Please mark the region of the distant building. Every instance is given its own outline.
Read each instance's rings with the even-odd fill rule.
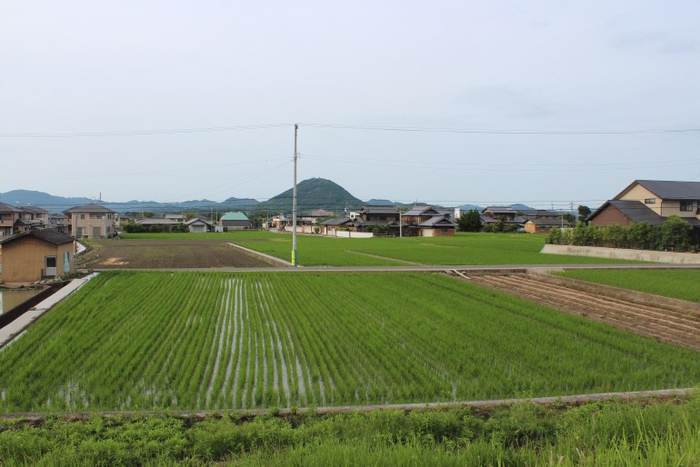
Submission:
[[[247,217],[244,213],[238,212],[228,212],[222,216],[219,223],[230,230],[239,230],[248,229],[252,228],[252,223]]]
[[[401,221],[407,226],[402,228],[402,235],[407,236],[421,236],[426,237],[449,236],[454,236],[456,228],[456,224],[451,218],[453,211],[437,206],[416,205],[401,215]]]
[[[23,213],[22,209],[16,207],[5,203],[0,203],[0,237],[9,237],[19,232],[14,231],[16,230],[15,224],[21,220]]]
[[[212,224],[205,219],[199,218],[193,218],[185,223],[190,233],[206,233],[212,231]]]
[[[104,238],[114,236],[116,232],[115,217],[115,212],[103,206],[94,203],[86,205],[74,207],[63,212],[68,216],[69,233],[77,238]]]
[[[48,278],[60,278],[75,273],[73,257],[74,247],[74,238],[51,229],[38,229],[21,233],[0,241],[0,246],[2,250],[2,280],[7,283],[18,282],[34,282]]]

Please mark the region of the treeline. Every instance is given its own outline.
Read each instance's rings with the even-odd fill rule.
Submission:
[[[616,224],[603,227],[582,222],[578,222],[574,228],[561,228],[555,227],[550,230],[547,242],[553,244],[587,246],[658,250],[688,251],[697,252],[698,248],[697,239],[693,237],[693,228],[687,221],[675,215],[670,217],[661,225],[653,226],[646,222],[636,223],[626,227]]]
[[[145,225],[139,224],[133,221],[131,221],[123,225],[123,230],[128,233],[149,233],[180,232],[184,233],[189,231],[187,226],[182,223],[174,226],[166,225]]]

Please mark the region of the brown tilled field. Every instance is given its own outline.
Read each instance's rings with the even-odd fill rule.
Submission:
[[[128,240],[105,239],[90,241],[91,251],[78,258],[79,266],[94,269],[167,269],[190,268],[230,268],[265,267],[269,265],[237,251],[224,241],[213,239],[191,240]]]
[[[700,304],[638,292],[555,276],[527,274],[514,274],[512,275],[487,275],[471,276],[466,280],[560,310],[610,324],[644,336],[694,349],[700,350]]]

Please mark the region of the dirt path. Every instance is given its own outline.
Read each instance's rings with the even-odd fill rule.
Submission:
[[[644,293],[632,291],[566,278],[541,274],[479,275],[468,276],[452,273],[455,277],[513,295],[563,311],[610,324],[647,337],[697,350],[700,350],[700,304]]]

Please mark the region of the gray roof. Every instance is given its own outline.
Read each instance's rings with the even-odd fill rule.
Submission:
[[[18,213],[23,212],[23,210],[14,206],[4,203],[0,202],[0,212],[14,212]]]
[[[49,211],[46,210],[42,208],[35,206],[23,206],[21,209],[25,211],[30,212],[36,214],[48,214]]]
[[[450,215],[451,211],[447,209],[443,208],[439,206],[434,206],[420,205],[418,206],[414,206],[403,214],[403,216],[417,216],[424,215],[427,211],[431,210],[435,212],[434,216],[441,216]]]
[[[73,242],[74,241],[73,237],[64,234],[52,229],[40,229],[38,230],[32,230],[18,234],[1,241],[0,244],[6,244],[25,237],[34,237],[56,245],[60,245]]]
[[[421,223],[419,227],[433,227],[437,225],[444,226],[454,227],[457,225],[453,221],[443,216],[435,216]]]
[[[162,225],[175,226],[179,225],[179,222],[171,219],[146,218],[145,218],[141,218],[134,221],[138,224],[146,226],[155,225]]]
[[[497,213],[514,213],[516,212],[513,208],[505,206],[488,206],[481,211],[482,213],[486,212]]]
[[[211,222],[208,221],[208,220],[197,217],[195,217],[186,222],[187,223],[184,224],[188,226],[193,224],[199,222],[203,223],[210,227],[212,226]]]
[[[640,201],[609,200],[602,205],[585,220],[587,221],[591,220],[610,206],[614,207],[633,222],[638,223],[646,222],[652,225],[660,225],[664,222],[665,218],[660,216]]]
[[[398,210],[395,206],[379,205],[367,205],[363,207],[361,212],[369,214],[398,214]]]
[[[115,213],[112,210],[98,204],[92,203],[86,205],[78,206],[71,208],[62,212],[66,213]]]
[[[639,184],[653,193],[661,199],[676,200],[685,200],[683,199],[693,200],[700,199],[700,182],[663,181],[647,180],[636,180],[615,198],[620,197],[636,184]]]
[[[349,218],[342,217],[344,218],[333,218],[322,222],[322,225],[332,226],[337,225],[342,225],[344,224],[353,221]]]

